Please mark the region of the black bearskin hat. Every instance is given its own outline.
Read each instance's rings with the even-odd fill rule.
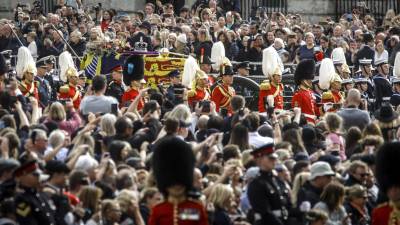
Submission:
[[[380,188],[385,194],[389,188],[393,186],[397,186],[400,187],[400,172],[399,174],[400,167],[398,161],[400,158],[400,142],[393,142],[384,144],[378,151],[375,162],[376,162],[376,177]]]
[[[1,53],[0,56],[0,75],[2,75],[8,72],[8,68],[7,67],[6,62],[3,55]]]
[[[195,158],[190,145],[180,139],[176,137],[167,137],[161,140],[155,146],[153,155],[152,164],[154,175],[158,188],[163,194],[167,195],[167,188],[178,184],[182,185],[186,187],[186,191],[190,190],[192,186],[194,169],[195,163]]]
[[[311,59],[307,59],[300,61],[300,62],[297,66],[294,75],[294,80],[297,85],[301,84],[301,80],[313,80],[316,71],[315,66],[315,61]]]
[[[132,80],[136,80],[138,81],[144,78],[144,60],[142,55],[130,55],[126,60],[123,67],[123,80],[125,84],[125,85],[130,86]]]

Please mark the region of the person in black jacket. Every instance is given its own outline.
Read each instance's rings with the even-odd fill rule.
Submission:
[[[390,82],[388,77],[389,73],[389,65],[387,61],[388,60],[381,60],[375,62],[378,74],[372,78],[375,86],[374,88],[375,100],[375,108],[376,110],[380,108],[383,102],[389,102],[392,95],[393,94],[391,82]]]
[[[207,57],[211,58],[211,51],[213,44],[211,41],[210,35],[206,28],[202,29],[199,29],[198,34],[199,43],[195,46],[194,47],[194,53],[195,53],[197,58],[204,57],[204,58]]]
[[[374,65],[374,60],[375,52],[373,48],[371,46],[375,45],[374,44],[374,39],[371,33],[364,33],[363,38],[364,44],[361,48],[356,54],[355,56],[355,60],[354,65],[356,70],[357,69],[359,68],[359,60],[364,59],[368,59],[372,61],[372,65]]]
[[[347,213],[350,217],[351,223],[353,225],[365,225],[370,224],[371,220],[370,213],[371,213],[371,209],[367,207],[368,194],[366,188],[360,185],[355,185],[350,187],[347,191],[347,195],[348,199],[344,205]]]
[[[86,49],[86,42],[84,38],[82,38],[82,36],[81,32],[77,31],[73,31],[70,36],[70,40],[69,44],[78,56],[83,56]],[[70,48],[67,49],[70,51],[72,55],[73,53]]]
[[[275,167],[277,160],[277,155],[273,149],[273,142],[265,145],[257,147],[256,149],[252,151],[252,154],[255,159],[260,170],[259,175],[248,185],[248,196],[251,207],[252,205],[253,219],[252,224],[258,225],[265,224],[283,225],[287,223],[289,219],[289,211],[291,208],[291,204],[288,193],[289,193],[285,185],[272,171]]]
[[[331,182],[333,177],[335,173],[332,170],[330,166],[327,162],[315,162],[311,167],[311,174],[309,179],[300,189],[297,195],[297,205],[301,211],[307,211],[315,205],[320,200],[320,196],[325,186]]]

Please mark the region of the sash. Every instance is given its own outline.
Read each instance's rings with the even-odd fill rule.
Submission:
[[[34,94],[34,87],[35,89],[34,84],[32,81],[31,87],[28,91],[28,88],[25,83],[26,82],[21,82],[20,85],[27,91],[24,95],[25,97],[29,97],[29,96]]]

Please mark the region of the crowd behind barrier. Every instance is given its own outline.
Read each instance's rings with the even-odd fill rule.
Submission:
[[[323,18],[316,24],[309,23],[299,14],[286,13],[289,1],[198,0],[191,6],[185,6],[184,1],[148,0],[141,10],[128,14],[104,7],[100,4],[87,5],[84,0],[36,2],[31,5],[19,3],[14,12],[14,18],[0,18],[0,225],[50,224],[65,225],[177,225],[185,224],[209,225],[352,225],[400,225],[400,177],[398,161],[400,157],[400,53],[400,18],[395,4],[381,19],[383,9],[376,12],[368,8],[372,1],[347,8],[336,18]]]

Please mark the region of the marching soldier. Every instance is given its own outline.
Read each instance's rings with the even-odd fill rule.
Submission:
[[[387,61],[388,60],[377,60],[375,63],[377,70],[378,74],[373,77],[375,96],[375,108],[376,110],[380,108],[382,103],[385,102],[389,102],[392,95],[393,94],[391,84],[388,77],[389,73],[389,65]]]
[[[227,110],[228,113],[232,113],[232,108],[231,110],[230,102],[232,98],[235,94],[235,90],[231,86],[233,82],[233,71],[232,66],[230,62],[226,57],[221,64],[220,73],[221,81],[223,82],[218,83],[216,87],[212,90],[211,100],[215,103],[217,112],[220,112],[221,109]]]
[[[319,84],[322,89],[329,89],[322,94],[322,99],[321,103],[323,104],[321,108],[321,114],[324,112],[334,112],[339,109],[341,104],[343,104],[344,100],[344,93],[340,91],[342,84],[342,80],[335,70],[334,65],[331,59],[325,57],[321,63],[319,74],[320,74],[319,80]],[[327,103],[331,103],[334,105],[325,104]]]
[[[14,174],[17,180],[22,191],[16,195],[15,199],[16,207],[16,218],[19,224],[42,225],[55,225],[56,223],[54,216],[55,216],[55,207],[51,200],[43,193],[39,192],[38,189],[40,185],[39,181],[39,177],[41,173],[38,165],[36,161],[29,161],[24,163],[16,170]]]
[[[276,109],[283,110],[283,84],[281,83],[282,77],[282,71],[280,63],[280,58],[275,49],[271,47],[264,50],[263,53],[263,65],[266,64],[269,66],[263,68],[263,72],[265,76],[269,77],[270,81],[263,81],[260,85],[259,99],[258,106],[259,112],[266,112],[266,105],[269,103],[266,101],[269,95],[273,100],[272,105],[269,105],[269,107],[273,107]]]
[[[252,211],[254,220],[252,224],[258,225],[267,224],[281,225],[286,224],[289,218],[289,210],[291,207],[289,191],[283,182],[274,174],[273,170],[275,167],[278,157],[273,148],[273,143],[268,143],[253,150],[251,153],[255,159],[257,165],[260,169],[258,176],[249,184],[247,193],[250,204],[252,207]]]
[[[349,79],[343,79],[342,82],[342,89],[345,93],[345,96],[347,96],[348,91],[354,87],[354,83],[352,78],[347,78]]]
[[[367,92],[370,100],[374,99],[374,86],[372,78],[372,63],[371,65],[372,60],[370,59],[361,59],[359,60],[360,70],[357,72],[359,73],[359,77],[362,77],[366,79],[368,83],[368,88]]]
[[[362,77],[358,78],[355,78],[354,81],[356,90],[357,88],[360,92],[362,101],[366,108],[364,109],[368,110],[372,109],[372,103],[373,103],[369,98],[369,96],[367,92],[368,88],[368,81],[366,78]]]
[[[112,73],[112,80],[108,85],[106,92],[106,95],[111,96],[117,99],[120,105],[122,101],[122,97],[125,91],[125,86],[122,80],[122,75],[123,69],[120,65],[113,68]]]
[[[70,68],[66,70],[65,75],[67,78],[68,84],[64,85],[65,86],[60,87],[59,94],[59,99],[66,100],[71,100],[75,109],[78,110],[80,105],[81,99],[81,91],[82,91],[80,86],[78,86],[79,78],[78,73],[75,68]]]
[[[34,82],[34,78],[37,73],[37,69],[36,69],[35,65],[30,63],[31,64],[26,65],[26,66],[23,71],[23,78],[21,82],[19,84],[19,89],[24,97],[35,97],[39,102],[39,95],[38,91],[37,84],[38,83]]]
[[[143,78],[144,76],[144,61],[143,56],[139,55],[132,55],[127,59],[123,69],[123,80],[126,86],[130,86],[122,96],[121,101],[121,107],[128,107],[133,100],[139,95],[139,92],[145,82]],[[136,109],[140,110],[143,108],[144,104],[143,98],[142,100],[141,98]]]
[[[210,96],[208,84],[208,78],[207,74],[203,71],[201,70],[197,70],[195,77],[195,83],[193,84],[194,88],[188,92],[188,104],[193,107],[198,102],[204,101],[205,100],[209,100],[211,96]]]
[[[35,81],[37,82],[38,86],[38,92],[40,101],[40,105],[44,108],[48,106],[49,102],[51,99],[52,88],[49,82],[46,78],[47,70],[47,66],[45,62],[45,59],[41,59],[36,62],[37,72],[37,76],[35,76]]]
[[[384,145],[377,151],[376,160],[376,176],[381,192],[387,196],[388,201],[380,205],[373,210],[372,215],[372,225],[400,225],[400,196],[399,192],[400,188],[400,177],[398,160],[397,160],[400,156],[400,151],[398,151],[400,147],[400,142],[391,142]]]
[[[292,102],[292,107],[300,107],[303,114],[306,118],[307,122],[315,124],[317,117],[319,114],[318,109],[316,105],[315,98],[311,89],[312,85],[312,80],[314,79],[315,69],[315,64],[314,60],[302,60],[298,65],[295,72],[294,77],[295,82],[299,87],[298,91],[293,95]]]

